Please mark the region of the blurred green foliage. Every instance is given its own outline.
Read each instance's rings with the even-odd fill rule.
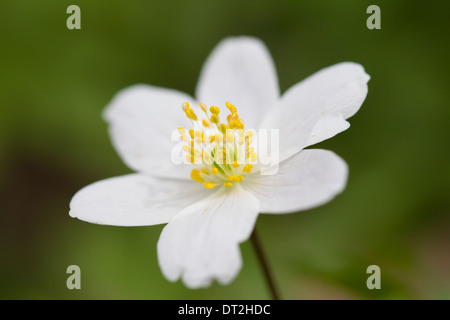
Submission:
[[[282,91],[321,68],[343,61],[354,61],[362,64],[371,76],[368,96],[360,111],[350,120],[352,128],[317,146],[335,151],[349,163],[350,175],[346,191],[328,205],[297,214],[259,217],[257,227],[285,299],[450,299],[450,240],[449,84],[448,3],[411,1],[224,1],[130,1],[0,0],[0,184],[1,188],[0,219],[0,299],[265,299],[269,297],[259,265],[249,243],[242,243],[243,267],[235,282],[227,286],[215,285],[208,289],[188,290],[180,282],[170,283],[161,275],[156,256],[156,243],[163,226],[130,228],[93,225],[68,217],[68,205],[73,194],[82,187],[97,180],[131,172],[116,155],[100,113],[115,92],[129,85],[141,82],[180,90],[193,94],[202,63],[215,45],[224,37],[234,35],[252,35],[260,38],[267,44],[276,64]],[[66,289],[66,267],[72,264],[80,265],[82,273],[82,290]],[[373,264],[379,265],[382,273],[382,290],[368,290],[366,268]],[[366,8],[373,3],[381,7],[381,30],[368,30]],[[66,9],[71,3],[81,7],[81,30],[68,30]]]

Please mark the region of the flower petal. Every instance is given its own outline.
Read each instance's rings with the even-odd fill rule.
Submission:
[[[347,181],[348,169],[346,163],[342,159],[332,152],[327,150],[313,149],[311,150],[303,150],[280,164],[278,173],[274,175],[252,175],[244,179],[245,184],[244,188],[251,192],[257,197],[260,202],[261,208],[261,213],[289,213],[309,209],[323,204],[329,201],[344,189]]]
[[[76,193],[70,202],[70,216],[92,223],[120,226],[142,226],[166,223],[183,209],[206,196],[207,192],[204,187],[191,181],[161,179],[141,174],[131,174],[98,181],[83,188]]]
[[[175,281],[181,277],[186,286],[192,288],[205,287],[210,285],[215,278],[222,284],[228,283],[234,279],[241,267],[241,259],[239,244],[249,238],[253,229],[258,213],[259,207],[258,200],[248,192],[242,189],[238,184],[231,188],[221,190],[200,202],[194,204],[184,210],[173,219],[169,223],[163,230],[158,243],[158,256],[160,266],[165,277],[171,281]]]
[[[367,94],[367,83],[370,78],[361,65],[350,62],[343,62],[323,69],[292,87],[282,96],[279,107],[271,110],[264,119],[262,127],[279,129],[280,143],[280,160],[286,159],[293,154],[306,147],[329,138],[347,129],[350,124],[344,120],[354,115],[359,109]]]
[[[278,101],[279,97],[278,81],[274,64],[267,48],[259,39],[243,36],[228,38],[217,45],[205,63],[201,72],[196,92],[197,100],[208,105],[222,106],[228,101],[237,107],[240,117],[246,121],[246,128],[256,128],[264,112]]]
[[[131,168],[139,172],[149,173],[157,176],[184,179],[189,179],[189,165],[183,164],[178,165],[172,161],[172,152],[177,143],[173,141],[172,134],[181,126],[190,126],[189,122],[181,108],[183,102],[193,103],[193,99],[189,95],[173,90],[145,85],[135,85],[120,91],[111,102],[105,111],[104,117],[110,125],[110,133],[113,144],[124,162]]]

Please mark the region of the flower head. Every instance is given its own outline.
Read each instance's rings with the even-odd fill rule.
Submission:
[[[113,144],[125,163],[138,173],[98,181],[80,190],[73,198],[70,205],[70,216],[93,223],[124,226],[139,226],[166,223],[157,245],[159,263],[164,275],[171,281],[181,278],[188,287],[195,288],[209,286],[215,279],[224,284],[233,280],[242,266],[239,244],[249,238],[259,213],[277,214],[295,212],[311,208],[328,202],[344,189],[347,178],[347,167],[345,162],[331,151],[304,148],[334,136],[350,127],[347,119],[358,111],[367,94],[367,83],[370,78],[359,64],[347,62],[328,67],[293,86],[280,97],[275,69],[267,49],[259,39],[247,37],[227,38],[217,46],[204,65],[196,91],[196,99],[178,91],[145,85],[135,85],[118,93],[106,109],[105,118],[108,123]],[[276,160],[269,163],[278,167],[275,174],[264,174],[256,139],[260,129],[276,130],[277,136]],[[181,142],[179,152],[175,149],[171,139],[174,129]],[[182,152],[183,162],[173,161],[173,156]]]

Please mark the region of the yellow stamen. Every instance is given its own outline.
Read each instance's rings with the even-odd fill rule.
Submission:
[[[217,123],[216,124],[219,122],[219,118],[218,115],[214,114],[213,113],[210,117],[210,121],[213,123]]]
[[[205,182],[203,185],[205,188],[212,189],[216,186],[216,183],[209,181],[211,182]]]
[[[192,169],[190,176],[191,178],[199,183],[203,183],[204,181],[204,180],[200,175],[200,171],[196,169]]]
[[[236,175],[232,175],[228,177],[228,181],[232,181],[239,182],[241,180],[240,177],[239,177]]]
[[[232,165],[235,169],[236,168],[239,167],[239,163],[238,165],[237,161],[234,161]]]
[[[220,109],[216,106],[211,106],[210,108],[210,112],[216,115],[218,115],[220,113]]]
[[[210,122],[209,124],[208,120],[204,119],[202,121],[203,126],[206,127],[210,127]]]
[[[232,187],[233,183],[232,185],[232,182],[224,182],[224,187]]]
[[[251,164],[246,164],[243,169],[243,172],[245,172],[249,174],[251,171],[253,167],[253,165]]]
[[[196,121],[197,121],[198,118],[197,117],[193,109],[189,108],[187,108],[186,111],[185,111],[188,118],[193,120]]]
[[[207,106],[203,103],[201,103],[199,104],[202,110],[206,113],[207,113]]]
[[[220,125],[220,129],[223,134],[225,134],[227,129],[228,129],[227,125],[223,123],[221,124]]]
[[[212,168],[211,170],[212,174],[218,174],[218,169],[216,168]]]
[[[234,105],[233,106],[230,102],[226,102],[226,104],[227,108],[231,111],[230,112],[234,113],[237,112],[237,111]]]

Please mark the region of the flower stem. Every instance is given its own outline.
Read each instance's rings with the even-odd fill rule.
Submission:
[[[280,295],[269,265],[264,251],[260,240],[255,228],[252,233],[250,238],[253,246],[257,255],[259,262],[262,268],[268,285],[270,290],[271,294],[273,300],[280,300]]]

